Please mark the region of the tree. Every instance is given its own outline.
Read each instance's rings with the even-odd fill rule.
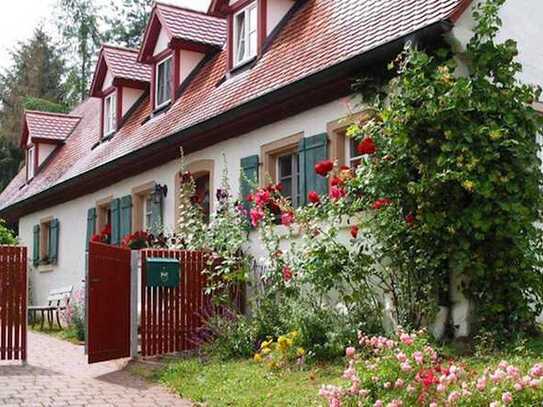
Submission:
[[[13,245],[17,244],[17,240],[12,231],[7,228],[3,219],[0,219],[0,245]]]
[[[82,101],[88,96],[89,84],[96,58],[97,52],[101,44],[102,38],[100,31],[100,26],[102,19],[99,15],[99,11],[92,0],[59,0],[58,6],[59,10],[58,23],[66,50],[73,58],[73,62],[69,67],[69,71],[67,76],[66,85],[70,102],[74,103]]]
[[[123,0],[122,5],[118,5],[117,2],[112,2],[111,5],[112,12],[108,14],[115,17],[110,18],[106,17],[106,21],[110,27],[105,36],[107,41],[111,42],[131,48],[139,47],[141,39],[147,23],[153,0]]]

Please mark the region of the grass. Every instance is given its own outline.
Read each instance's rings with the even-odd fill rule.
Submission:
[[[81,345],[81,341],[78,339],[77,334],[75,328],[71,327],[60,329],[57,327],[50,328],[46,323],[42,330],[37,323],[34,327],[30,326],[29,327],[32,331],[52,336],[62,340],[65,340],[69,342],[77,345]]]
[[[256,363],[251,360],[238,360],[226,361],[212,360],[206,361],[196,358],[175,361],[165,369],[155,374],[158,380],[178,393],[181,397],[211,406],[322,406],[324,401],[317,395],[321,384],[337,383],[344,366],[343,360],[336,363],[317,366],[301,370],[282,371],[274,373],[264,366]]]

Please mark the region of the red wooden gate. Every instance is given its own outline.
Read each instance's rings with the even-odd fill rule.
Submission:
[[[188,350],[195,348],[195,343],[191,340],[202,326],[202,314],[210,304],[209,297],[204,295],[203,291],[205,279],[202,273],[206,266],[206,254],[201,252],[194,252],[171,250],[158,250],[150,249],[141,251],[142,272],[141,297],[142,301],[141,316],[141,350],[142,356],[151,356]],[[162,287],[147,287],[146,280],[145,263],[147,257],[176,258],[181,262],[179,286],[174,288]]]
[[[26,329],[27,301],[27,247],[0,246],[0,360],[20,360],[25,361],[27,356],[27,333]]]
[[[131,276],[131,252],[127,249],[91,242],[89,246],[88,293],[88,362],[93,363],[121,358],[130,357],[130,320],[131,308],[130,304]]]

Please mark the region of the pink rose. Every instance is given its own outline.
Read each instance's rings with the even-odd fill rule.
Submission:
[[[409,346],[413,344],[413,338],[409,335],[405,333],[403,333],[400,335],[400,339],[402,343]]]
[[[264,218],[264,214],[262,210],[259,208],[255,208],[250,211],[250,215],[251,221],[253,227],[257,227],[262,219]]]
[[[418,351],[413,353],[413,357],[417,365],[422,365],[424,361],[424,356],[422,352],[421,352]]]
[[[353,359],[356,353],[356,349],[353,347],[347,347],[345,352],[347,357]]]
[[[266,190],[260,190],[255,193],[255,194],[254,198],[255,202],[258,206],[263,206],[269,203],[270,199],[270,193]]]
[[[513,399],[513,398],[510,392],[506,392],[502,394],[502,401],[507,405],[512,403]]]
[[[281,221],[282,225],[289,227],[294,221],[294,214],[291,212],[286,212],[281,214]]]

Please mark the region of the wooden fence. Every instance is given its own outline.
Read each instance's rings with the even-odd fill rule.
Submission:
[[[27,303],[27,247],[0,246],[0,360],[21,360],[25,361],[27,356],[27,338],[26,325]]]

